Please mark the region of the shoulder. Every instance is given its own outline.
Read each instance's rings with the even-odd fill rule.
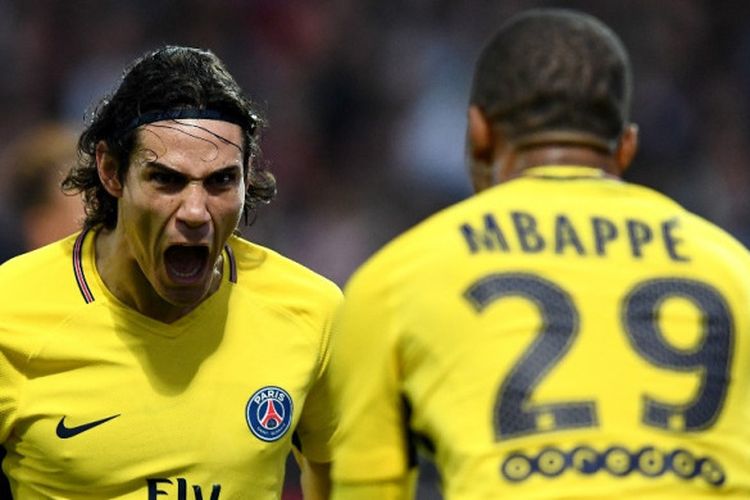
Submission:
[[[0,265],[0,294],[2,306],[9,306],[16,303],[26,303],[30,301],[41,303],[54,297],[60,297],[69,294],[76,298],[75,270],[72,257],[76,236],[71,236],[38,249],[15,257]]]
[[[339,287],[330,280],[297,262],[290,259],[273,250],[238,237],[232,237],[229,242],[236,258],[238,278],[238,286],[253,293],[289,302],[296,302],[301,305],[305,303],[308,307],[335,308],[341,300],[342,293]]]
[[[670,218],[683,227],[685,237],[690,245],[703,252],[721,258],[738,259],[747,265],[750,256],[750,252],[743,244],[727,231],[716,224],[682,206],[680,203],[664,194],[647,187],[629,183],[629,188],[636,198],[646,201],[651,205],[642,209],[657,217]]]
[[[0,349],[6,357],[17,356],[19,360],[27,360],[45,341],[58,324],[71,313],[86,305],[76,284],[72,255],[72,248],[76,240],[73,236],[11,259],[0,266]]]
[[[462,252],[465,246],[461,229],[468,219],[485,202],[481,195],[474,195],[434,213],[416,225],[393,238],[370,257],[355,271],[346,286],[345,292],[348,297],[362,291],[374,294],[397,289],[405,293],[407,288],[430,286],[425,280],[458,252]]]
[[[692,235],[692,244],[711,256],[715,257],[716,261],[724,264],[739,275],[750,277],[750,252],[746,246],[724,229],[696,214],[684,210],[683,217],[687,231]]]
[[[18,255],[4,262],[0,266],[0,276],[3,280],[16,279],[20,277],[40,271],[42,266],[55,265],[60,261],[62,245],[65,240],[62,240],[29,252]]]

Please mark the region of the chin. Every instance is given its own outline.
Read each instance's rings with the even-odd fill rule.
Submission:
[[[202,287],[198,289],[180,290],[169,290],[164,293],[160,294],[165,301],[177,307],[195,307],[208,297],[208,290]]]

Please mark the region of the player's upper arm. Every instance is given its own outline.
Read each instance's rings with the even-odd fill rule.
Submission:
[[[328,500],[331,491],[330,468],[330,462],[321,463],[310,461],[297,450],[293,450],[295,458],[299,466],[300,472],[300,481],[304,500]]]
[[[4,442],[10,433],[17,415],[22,386],[25,380],[19,371],[19,367],[25,365],[26,361],[24,353],[11,347],[7,349],[0,337],[0,444]],[[10,334],[5,330],[0,328],[0,336]]]
[[[342,301],[342,295],[339,289],[329,287],[325,313],[321,326],[318,359],[318,368],[314,374],[310,389],[307,394],[299,423],[296,430],[296,439],[295,446],[308,459],[318,463],[330,462],[332,458],[331,441],[336,425],[333,407],[326,378],[330,353],[330,343],[333,318]]]
[[[332,398],[339,422],[334,441],[333,479],[343,482],[372,481],[396,479],[405,475],[409,468],[397,355],[395,347],[397,333],[387,301],[392,298],[387,292],[387,277],[370,272],[356,274],[345,290],[345,300],[337,315],[334,325],[328,376]]]

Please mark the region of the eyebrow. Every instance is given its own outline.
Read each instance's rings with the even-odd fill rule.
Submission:
[[[157,170],[162,171],[188,179],[201,179],[209,177],[213,175],[237,170],[242,171],[242,167],[237,164],[231,164],[213,171],[204,177],[194,178],[176,169],[154,160],[155,161],[148,161],[144,163],[144,170]]]

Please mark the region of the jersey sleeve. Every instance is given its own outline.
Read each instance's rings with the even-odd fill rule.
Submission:
[[[336,425],[329,389],[326,378],[330,353],[331,324],[334,313],[341,301],[341,293],[337,287],[332,294],[331,306],[324,322],[321,338],[319,357],[319,369],[316,375],[316,379],[307,395],[301,417],[295,435],[295,445],[308,460],[319,463],[326,463],[332,460],[331,441]]]
[[[11,346],[5,345],[9,332],[6,328],[0,328],[0,444],[4,443],[7,439],[13,427],[18,411],[18,403],[23,381],[19,368],[24,361],[18,351]]]
[[[409,467],[409,450],[406,439],[404,408],[400,387],[397,355],[395,351],[396,335],[386,301],[385,285],[378,273],[356,274],[345,291],[345,300],[335,320],[329,375],[331,392],[339,423],[334,443],[333,481],[341,483],[385,481],[406,477]]]

